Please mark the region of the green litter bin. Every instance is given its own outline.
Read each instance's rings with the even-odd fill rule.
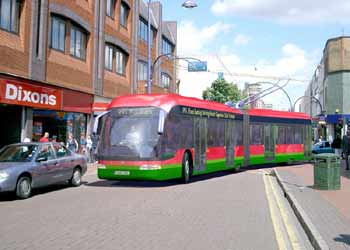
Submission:
[[[330,153],[326,153],[322,154],[314,155],[314,188],[324,190],[339,190],[341,186],[340,182],[341,170],[340,158],[338,155]]]

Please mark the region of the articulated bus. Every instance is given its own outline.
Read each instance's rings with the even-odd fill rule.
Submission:
[[[223,104],[171,94],[153,94],[151,95],[133,95],[118,97],[111,102],[106,113],[98,119],[100,128],[97,155],[100,165],[98,169],[98,175],[99,179],[120,180],[164,180],[181,178],[186,184],[192,176],[224,170],[237,170],[242,167],[253,165],[272,163],[282,163],[311,160],[311,120],[309,116],[303,113],[299,113],[258,109],[243,111],[231,108]]]

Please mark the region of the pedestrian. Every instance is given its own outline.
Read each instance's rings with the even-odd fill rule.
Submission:
[[[91,138],[92,140],[92,162],[93,162],[97,163],[97,159],[95,157],[96,154],[99,136],[95,133],[94,132]]]
[[[81,135],[80,142],[80,152],[81,154],[85,154],[86,152],[86,147],[87,141],[85,140],[85,136],[83,135]]]
[[[40,138],[39,142],[49,142],[49,133],[47,132],[45,132],[43,137]]]
[[[68,137],[68,138],[67,142],[66,147],[73,152],[77,152],[77,151],[79,147],[77,140],[73,137],[72,133],[70,133]]]
[[[92,161],[91,152],[92,154],[92,145],[93,143],[90,135],[88,135],[86,142],[86,155],[89,163],[93,162]]]
[[[335,154],[340,155],[341,155],[341,139],[339,133],[337,136],[336,134],[336,138],[333,141],[331,147],[332,145],[332,149],[333,147],[335,151]]]
[[[58,136],[54,135],[53,134],[51,142],[57,142],[57,137]]]
[[[349,170],[349,163],[350,147],[350,130],[349,130],[345,133],[347,134],[343,136],[342,145],[343,153],[345,158],[346,164],[346,170]]]

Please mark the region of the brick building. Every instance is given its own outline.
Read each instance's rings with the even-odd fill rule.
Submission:
[[[147,5],[141,0],[0,0],[0,115],[3,121],[0,126],[0,146],[22,140],[27,137],[37,140],[46,131],[57,136],[60,141],[65,141],[68,134],[72,133],[77,138],[89,132],[94,116],[102,110],[111,99],[124,94],[145,93],[147,73],[147,23],[148,16]],[[177,32],[176,22],[163,22],[162,7],[158,1],[151,4],[152,50],[152,62],[160,55],[169,53],[176,54]],[[168,57],[161,57],[153,70],[153,78],[152,93],[176,92],[176,63]]]

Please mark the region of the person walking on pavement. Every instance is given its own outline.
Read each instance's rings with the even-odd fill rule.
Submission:
[[[333,141],[331,146],[335,149],[335,154],[340,155],[341,155],[341,141],[339,133]]]
[[[39,142],[49,142],[49,133],[47,132],[45,132],[43,137],[40,138]]]
[[[70,132],[69,137],[67,141],[66,147],[73,152],[77,152],[77,151],[79,147],[77,140],[74,138],[73,137],[73,136]]]
[[[92,143],[91,137],[89,134],[86,140],[86,155],[89,163],[93,162],[92,161],[91,153],[92,151],[92,147],[93,141]]]
[[[349,163],[350,147],[350,130],[347,130],[346,135],[343,136],[342,144],[343,152],[346,162],[346,170],[349,170]]]
[[[80,142],[80,153],[82,154],[86,154],[86,147],[87,141],[85,140],[85,136],[83,135],[81,135]]]

